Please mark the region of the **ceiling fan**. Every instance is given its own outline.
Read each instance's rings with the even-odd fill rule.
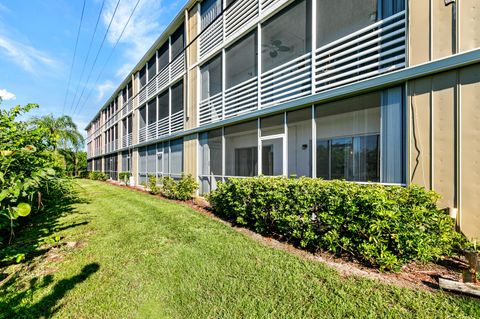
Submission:
[[[274,40],[270,43],[272,44],[265,44],[261,46],[268,48],[270,57],[274,58],[277,57],[279,52],[287,52],[291,50],[291,48],[287,46],[283,45],[281,40]]]

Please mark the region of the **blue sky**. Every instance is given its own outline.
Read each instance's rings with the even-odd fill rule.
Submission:
[[[136,0],[120,0],[119,4],[102,50],[98,51],[100,47],[118,0],[87,0],[70,84],[67,92],[67,86],[83,4],[83,0],[0,0],[0,95],[3,100],[1,107],[5,109],[18,104],[37,103],[41,106],[30,115],[54,114],[56,117],[64,113],[72,116],[82,131],[92,117],[168,25],[184,4],[186,0],[141,0],[126,30],[108,63],[106,61],[135,5]],[[87,58],[88,49],[103,2],[104,5],[88,59]],[[90,74],[97,51],[99,55],[96,64]],[[95,83],[104,65],[104,70],[97,83]],[[80,77],[85,60],[84,76]],[[67,103],[63,102],[67,93]],[[83,98],[79,100],[83,90]],[[87,81],[89,73],[91,78]]]

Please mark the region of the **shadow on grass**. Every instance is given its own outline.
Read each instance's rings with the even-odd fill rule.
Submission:
[[[59,310],[61,306],[60,302],[67,292],[73,289],[77,285],[85,281],[86,279],[99,270],[100,266],[98,263],[91,263],[83,267],[79,274],[67,279],[63,279],[59,281],[51,288],[51,292],[47,295],[43,297],[38,301],[32,304],[21,305],[22,301],[24,302],[32,297],[34,292],[40,289],[48,287],[54,282],[53,275],[45,275],[40,283],[37,278],[32,278],[29,284],[29,288],[17,294],[12,298],[0,302],[0,318],[49,318]]]
[[[45,200],[46,205],[41,211],[34,213],[22,224],[15,228],[15,236],[12,241],[12,245],[0,246],[0,277],[8,281],[0,283],[0,292],[5,290],[11,285],[15,283],[15,275],[8,279],[2,273],[2,268],[14,263],[16,254],[25,254],[25,265],[29,267],[31,271],[35,266],[33,261],[36,257],[44,255],[50,250],[52,246],[44,243],[44,239],[54,235],[58,232],[66,229],[83,225],[88,224],[88,221],[75,222],[69,225],[65,225],[60,222],[60,217],[73,213],[75,209],[73,205],[81,203],[89,203],[84,199],[79,197],[75,191],[59,199],[54,199],[50,201]]]

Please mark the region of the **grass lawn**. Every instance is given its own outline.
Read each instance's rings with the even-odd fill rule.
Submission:
[[[387,318],[480,318],[480,302],[476,300],[383,285],[374,281],[352,277],[345,278],[326,266],[292,255],[287,252],[265,246],[221,223],[181,205],[160,200],[149,195],[92,181],[81,180],[77,184],[82,202],[71,205],[70,212],[61,214],[43,224],[46,232],[26,231],[17,241],[37,239],[48,233],[62,236],[62,242],[76,242],[78,246],[66,245],[43,252],[21,267],[11,266],[3,271],[11,272],[15,270],[16,274],[4,280],[0,288],[0,318],[28,317],[89,318],[350,318],[378,317]]]

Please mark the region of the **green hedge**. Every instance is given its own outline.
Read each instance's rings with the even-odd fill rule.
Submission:
[[[349,254],[363,262],[384,269],[394,270],[411,261],[430,261],[454,254],[461,247],[467,244],[465,238],[454,230],[454,223],[447,213],[436,208],[436,202],[439,197],[436,193],[414,185],[408,187],[375,185],[371,184],[365,185],[342,181],[326,181],[319,179],[302,178],[298,179],[258,177],[244,179],[232,178],[226,183],[222,183],[208,197],[216,213],[239,224],[247,226],[262,234],[276,236],[310,250],[327,250],[341,254]]]

